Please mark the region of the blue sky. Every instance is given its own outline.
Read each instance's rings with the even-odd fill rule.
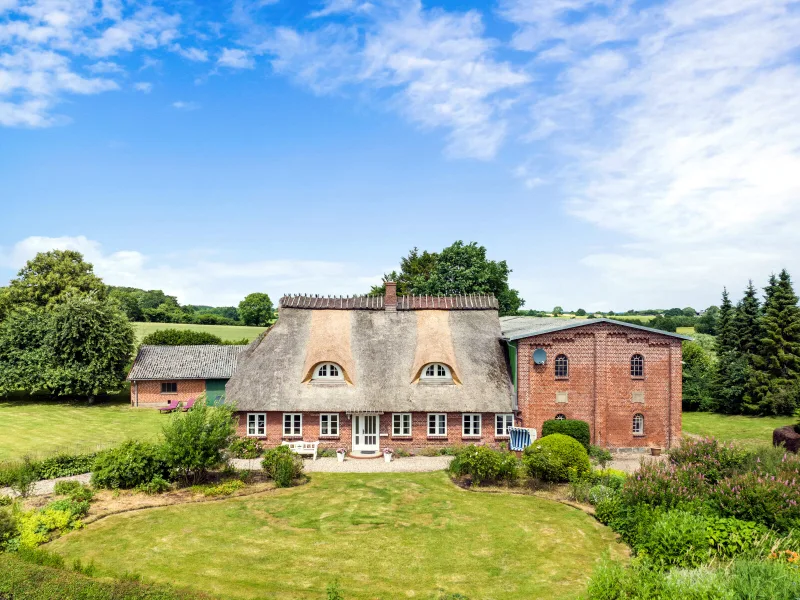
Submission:
[[[750,276],[761,286],[771,271],[786,267],[800,278],[800,66],[800,4],[783,0],[501,0],[494,2],[321,0],[312,2],[240,0],[216,3],[62,0],[0,0],[0,279],[8,279],[34,252],[57,247],[81,249],[108,283],[163,289],[190,303],[234,304],[248,292],[350,294],[366,291],[413,246],[436,251],[458,239],[478,241],[513,268],[511,281],[532,308],[624,309],[714,304],[724,284],[738,294]]]

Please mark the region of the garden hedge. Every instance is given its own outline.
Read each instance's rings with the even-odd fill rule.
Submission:
[[[588,452],[590,445],[590,428],[587,422],[580,420],[565,419],[563,420],[549,420],[544,422],[542,429],[542,437],[556,433],[569,436],[581,443]]]
[[[523,463],[529,475],[550,482],[565,482],[569,480],[571,475],[575,477],[587,477],[591,471],[591,465],[587,451],[579,442],[569,436],[557,433],[541,438],[526,448],[523,453]]]

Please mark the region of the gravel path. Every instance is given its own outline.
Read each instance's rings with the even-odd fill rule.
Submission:
[[[607,466],[624,472],[628,474],[631,474],[638,470],[642,462],[648,463],[653,462],[658,462],[668,460],[668,456],[663,454],[657,457],[642,453],[618,453],[613,455],[613,459]]]
[[[56,482],[68,480],[75,480],[87,485],[91,477],[90,473],[78,475],[38,481],[34,485],[30,496],[39,496],[53,493]],[[11,489],[12,488],[0,488],[0,496],[4,495],[14,497],[19,495]]]
[[[339,463],[337,458],[319,458],[315,461],[308,459],[304,459],[304,468],[306,472],[361,473],[398,473],[439,471],[447,468],[453,457],[449,456],[438,456],[434,457],[410,457],[396,459],[386,464],[382,457],[378,459],[362,459],[346,458],[344,462]],[[244,459],[231,459],[231,465],[238,469],[253,470],[260,470],[261,459],[248,460]]]

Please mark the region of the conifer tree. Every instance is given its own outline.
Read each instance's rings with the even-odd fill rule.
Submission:
[[[738,303],[733,324],[738,350],[750,360],[752,356],[757,354],[760,348],[760,340],[762,336],[761,321],[761,309],[756,290],[750,279],[742,300]]]
[[[762,414],[791,414],[800,405],[800,308],[788,273],[784,268],[777,278],[773,275],[766,289],[766,297],[762,322],[763,333],[760,342],[760,351],[755,362],[752,382],[747,386],[753,390],[748,395],[746,409]]]
[[[713,389],[716,401],[714,409],[725,413],[734,414],[740,413],[745,392],[745,388],[750,378],[750,369],[747,358],[740,352],[737,325],[739,323],[738,312],[731,303],[727,289],[724,288],[718,320],[718,334],[716,344],[718,358],[714,380]]]
[[[731,302],[726,288],[723,288],[722,301],[719,312],[717,323],[717,327],[718,335],[716,341],[716,352],[720,354],[734,349],[738,346],[738,342],[735,338],[734,322],[735,314],[735,310]]]

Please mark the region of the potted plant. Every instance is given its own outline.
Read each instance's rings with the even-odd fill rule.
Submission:
[[[653,456],[660,456],[661,452],[662,449],[659,447],[651,447],[650,449],[652,457]]]
[[[393,457],[394,451],[390,448],[384,448],[383,453],[385,462],[387,463],[391,462]]]
[[[339,448],[336,450],[337,458],[338,462],[344,462],[344,459],[347,451],[346,448]]]

